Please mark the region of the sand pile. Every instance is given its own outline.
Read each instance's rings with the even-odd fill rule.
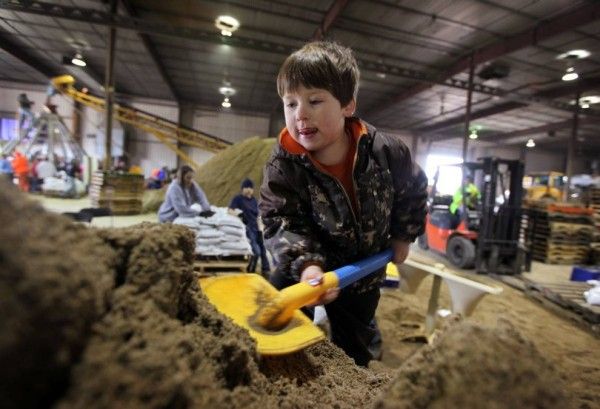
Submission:
[[[435,409],[504,408],[570,408],[565,394],[564,383],[556,374],[556,369],[543,358],[533,344],[523,338],[508,321],[499,321],[497,328],[487,328],[466,322],[450,325],[433,345],[423,348],[404,363],[383,395],[376,404],[374,408],[431,408]]]
[[[525,407],[535,401],[538,408],[561,402],[560,385],[535,349],[510,329],[499,333],[464,324],[448,331],[433,348],[425,348],[403,365],[388,393],[379,395],[392,378],[391,370],[358,368],[342,351],[326,341],[286,357],[259,358],[248,334],[214,309],[199,290],[192,266],[194,240],[192,234],[182,226],[147,224],[127,229],[97,230],[76,225],[64,218],[45,213],[40,207],[25,201],[19,192],[0,184],[0,222],[0,357],[0,407],[115,408],[370,408],[377,402],[377,407]],[[495,406],[488,403],[499,398]]]
[[[76,225],[64,217],[47,213],[38,205],[24,200],[22,195],[2,178],[0,182],[0,280],[0,407],[45,407],[63,393],[67,387],[70,368],[79,358],[89,339],[91,326],[103,314],[113,284],[112,261],[114,254],[97,235],[82,226]]]
[[[237,143],[214,156],[196,172],[196,180],[205,192],[211,204],[218,206],[227,206],[234,195],[240,192],[240,185],[242,180],[247,177],[253,180],[255,185],[255,195],[257,195],[262,179],[263,168],[270,155],[276,140],[275,138],[266,139],[257,137],[253,137]]]

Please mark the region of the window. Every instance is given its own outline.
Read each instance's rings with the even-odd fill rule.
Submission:
[[[437,193],[443,195],[453,195],[461,185],[462,175],[462,171],[460,166],[449,166],[462,163],[462,158],[455,156],[440,155],[434,154],[429,154],[426,160],[425,172],[428,178],[428,184],[433,186],[435,174],[439,168],[440,171],[436,188]]]
[[[0,141],[8,141],[17,138],[18,132],[18,124],[16,119],[10,118],[0,118]]]

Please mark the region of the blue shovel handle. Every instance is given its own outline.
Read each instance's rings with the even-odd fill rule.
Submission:
[[[337,275],[339,282],[339,288],[341,289],[367,276],[373,272],[387,265],[392,260],[393,254],[392,249],[388,249],[375,255],[354,263],[339,268],[332,271]]]

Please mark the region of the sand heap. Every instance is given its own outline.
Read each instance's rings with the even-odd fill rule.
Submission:
[[[0,222],[0,354],[0,408],[118,408],[370,408],[377,402],[378,407],[560,407],[560,383],[533,347],[511,331],[498,333],[465,324],[447,332],[434,347],[424,349],[401,367],[389,392],[379,395],[391,379],[391,371],[359,368],[339,349],[327,341],[285,357],[259,358],[248,334],[214,309],[199,290],[192,266],[194,240],[191,233],[180,226],[145,224],[134,228],[101,230],[79,226],[60,216],[47,214],[39,206],[25,201],[20,193],[0,181]]]
[[[539,353],[533,344],[522,337],[508,321],[499,321],[497,328],[486,328],[466,322],[451,325],[433,345],[423,348],[404,363],[389,386],[375,405],[376,409],[407,409],[430,408],[434,409],[521,408],[569,408],[563,381],[556,375],[556,371]]]
[[[196,172],[196,180],[205,192],[211,204],[218,206],[227,206],[234,195],[240,192],[240,185],[243,179],[248,177],[254,181],[255,187],[255,193],[257,197],[262,178],[263,168],[270,155],[276,140],[275,138],[266,139],[257,137],[253,137],[237,143],[214,156]]]

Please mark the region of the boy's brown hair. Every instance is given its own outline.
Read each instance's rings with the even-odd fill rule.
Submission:
[[[350,49],[334,42],[312,42],[307,44],[287,57],[280,69],[277,79],[278,96],[282,97],[286,92],[295,90],[300,86],[324,89],[330,92],[340,103],[342,108],[357,97],[359,79],[360,75],[357,63]]]

